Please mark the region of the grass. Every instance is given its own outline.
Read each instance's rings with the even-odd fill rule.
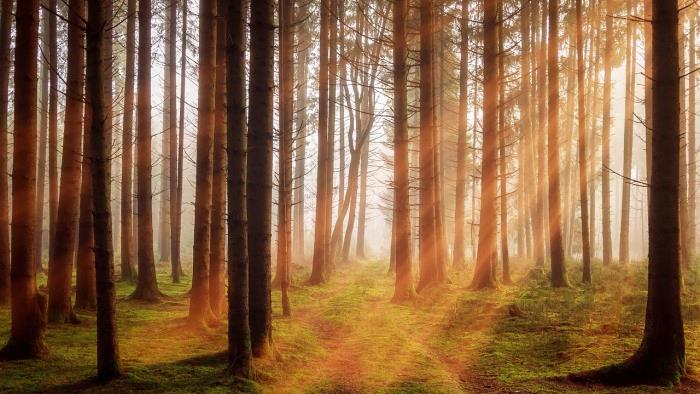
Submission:
[[[257,382],[236,380],[225,374],[226,324],[205,332],[184,330],[184,322],[188,309],[188,277],[179,285],[171,285],[166,266],[159,267],[159,286],[169,299],[155,306],[126,299],[134,287],[124,282],[118,285],[118,320],[122,359],[126,376],[105,386],[95,385],[95,316],[89,312],[79,312],[82,324],[50,326],[45,340],[51,352],[45,360],[0,363],[0,392],[136,392],[254,392],[327,393],[350,392],[417,393],[492,392],[654,392],[670,390],[696,392],[700,387],[692,378],[694,362],[700,355],[700,277],[691,271],[685,278],[684,303],[687,355],[691,378],[676,388],[633,387],[624,389],[574,385],[561,376],[622,361],[636,349],[642,334],[646,289],[645,264],[605,267],[594,262],[593,285],[553,290],[544,276],[527,275],[528,264],[515,262],[515,285],[482,292],[466,290],[472,272],[451,272],[449,283],[420,295],[414,302],[398,305],[389,302],[393,291],[393,277],[386,274],[386,262],[357,262],[345,267],[339,267],[329,284],[313,287],[303,285],[309,270],[295,266],[291,296],[293,317],[282,317],[278,290],[273,293],[275,357],[256,360]],[[0,308],[0,342],[5,342],[9,334],[9,310]],[[580,276],[580,268],[572,262],[570,277],[575,284]]]

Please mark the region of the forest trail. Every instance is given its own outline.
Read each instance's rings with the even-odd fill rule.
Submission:
[[[81,311],[82,325],[49,326],[46,339],[51,352],[47,360],[0,364],[0,392],[26,391],[73,392],[79,389],[91,392],[206,392],[259,391],[273,393],[385,393],[616,392],[659,392],[651,388],[607,389],[574,385],[561,378],[572,372],[596,367],[624,359],[637,347],[644,313],[645,265],[605,268],[595,263],[593,287],[552,290],[542,274],[528,275],[529,263],[514,263],[515,286],[503,286],[496,290],[475,292],[467,289],[472,272],[450,272],[448,284],[425,290],[411,302],[399,305],[390,302],[394,283],[384,261],[364,261],[338,267],[329,283],[321,286],[305,286],[308,268],[295,266],[291,294],[293,317],[282,318],[278,290],[273,292],[275,356],[256,360],[257,383],[234,381],[224,372],[225,362],[222,353],[226,347],[226,324],[199,333],[183,329],[188,309],[188,276],[182,284],[170,285],[165,266],[160,270],[159,283],[169,297],[162,304],[150,305],[126,300],[133,287],[123,282],[118,285],[120,343],[126,376],[106,386],[96,386],[89,378],[94,375],[94,314]],[[700,354],[700,284],[696,274],[686,276],[685,309],[687,351],[691,373]],[[9,310],[0,308],[0,340],[9,334]],[[698,392],[700,386],[691,378],[674,391]],[[575,265],[569,275],[575,284],[580,271]]]

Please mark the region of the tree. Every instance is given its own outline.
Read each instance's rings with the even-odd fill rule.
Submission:
[[[548,81],[549,85],[548,98],[548,109],[549,113],[547,155],[549,192],[548,196],[549,214],[549,223],[551,266],[551,282],[554,287],[568,286],[562,241],[560,196],[559,165],[558,115],[559,107],[559,72],[558,51],[559,39],[558,34],[559,0],[549,0],[548,17],[549,22],[548,61]]]
[[[504,18],[502,1],[498,3],[498,17],[501,22],[498,23],[498,74],[497,78],[498,94],[498,158],[500,197],[500,230],[501,256],[503,269],[502,278],[504,284],[511,284],[508,239],[508,219],[507,160],[506,146],[507,142],[507,134],[505,114],[506,105],[505,90],[505,66],[504,33],[503,22]]]
[[[584,76],[585,72],[583,54],[583,20],[581,0],[576,0],[576,40],[577,62],[577,87],[578,109],[578,153],[579,175],[579,184],[581,219],[582,252],[583,266],[583,283],[591,283],[590,262],[590,248],[588,206],[588,181],[587,177],[588,173],[588,168],[586,164],[587,157],[586,142],[586,116],[584,86]]]
[[[136,0],[128,0],[127,7],[126,58],[124,98],[124,111],[122,125],[122,163],[121,173],[122,177],[121,194],[121,247],[120,251],[121,269],[121,280],[133,282],[136,278],[136,273],[133,261],[133,228],[132,224],[133,212],[132,198],[133,150],[133,124],[134,102],[135,58],[136,53],[135,46],[136,22]]]
[[[230,368],[234,374],[246,378],[251,375],[251,332],[249,322],[249,269],[247,233],[246,174],[246,154],[247,150],[245,112],[245,9],[242,2],[228,2],[227,21],[227,61],[226,93],[227,97],[227,145],[232,148],[227,150],[227,160],[229,168],[227,185],[228,199],[228,309],[228,359]]]
[[[484,4],[483,28],[484,41],[483,64],[484,69],[483,88],[483,136],[481,172],[481,204],[479,222],[478,246],[476,264],[471,285],[473,289],[482,289],[496,286],[494,269],[496,253],[496,235],[497,215],[496,210],[497,178],[497,118],[498,114],[497,103],[497,64],[498,48],[497,44],[498,0],[487,0]]]
[[[87,42],[87,79],[91,81],[89,94],[92,107],[92,123],[90,129],[90,146],[92,161],[91,168],[92,172],[95,255],[95,266],[97,281],[97,352],[98,378],[102,381],[112,380],[121,374],[116,328],[116,292],[114,278],[111,217],[110,202],[110,170],[111,142],[110,133],[106,126],[109,114],[105,109],[105,101],[111,100],[111,92],[104,91],[106,72],[110,68],[104,62],[104,34],[107,22],[104,18],[103,8],[108,0],[88,2]]]
[[[57,0],[49,0],[48,5],[49,13],[48,17],[49,21],[48,38],[49,49],[48,62],[50,66],[49,82],[50,86],[49,92],[48,149],[49,201],[49,254],[52,247],[55,243],[55,229],[56,225],[59,194],[59,182],[57,158],[58,154],[58,91],[59,90],[57,65],[58,61],[57,28]]]
[[[680,378],[685,374],[685,346],[681,304],[681,274],[679,220],[679,194],[680,112],[678,32],[678,0],[652,0],[653,31],[652,35],[653,87],[653,129],[652,177],[654,181],[650,186],[648,288],[644,334],[638,350],[628,359],[622,363],[571,376],[574,380],[597,381],[608,384],[648,384],[665,385],[678,383]]]
[[[251,0],[250,37],[250,53],[249,108],[255,108],[249,115],[249,131],[247,144],[248,154],[247,202],[249,217],[254,218],[249,224],[248,233],[250,268],[249,277],[250,321],[252,352],[257,358],[269,354],[272,338],[271,315],[271,228],[273,136],[274,44],[274,9],[272,0]]]
[[[611,84],[613,40],[613,19],[611,15],[607,15],[606,18],[604,58],[603,112],[602,127],[602,166],[601,170],[602,176],[602,224],[603,246],[603,263],[608,266],[612,261],[611,211],[610,192],[610,153],[611,105]],[[612,0],[606,0],[607,12],[610,14],[612,10]]]
[[[459,112],[457,150],[457,174],[455,198],[455,211],[453,265],[457,268],[462,269],[465,265],[465,260],[466,246],[464,234],[465,223],[465,196],[467,181],[467,116],[468,84],[469,73],[468,66],[469,36],[468,25],[469,19],[469,0],[461,0],[461,6],[460,31],[461,35],[460,48],[459,93]]]
[[[171,222],[171,269],[172,279],[174,283],[179,283],[182,272],[180,254],[181,219],[183,184],[184,156],[185,110],[186,76],[187,54],[187,24],[188,8],[187,4],[188,0],[183,0],[182,5],[182,16],[183,20],[182,27],[181,60],[180,99],[177,151],[177,179],[175,191],[175,198],[171,198],[171,215],[173,215]],[[171,148],[172,150],[173,141],[171,141]],[[171,175],[171,181],[175,178]],[[174,190],[171,185],[171,192]],[[171,165],[171,171],[174,170]]]
[[[329,0],[321,0],[320,13],[320,45],[319,90],[318,131],[318,151],[317,184],[315,216],[314,247],[312,269],[309,284],[319,284],[325,282],[327,274],[325,270],[327,266],[326,259],[327,255],[326,250],[326,221],[331,219],[326,217],[327,182],[328,154],[328,96],[329,88],[328,84],[329,22]]]
[[[222,0],[218,0],[217,9],[216,62],[215,111],[214,134],[212,160],[213,169],[212,186],[211,230],[210,239],[210,273],[209,277],[210,303],[213,312],[218,318],[223,312],[225,289],[224,277],[225,273],[225,235],[226,193],[226,151],[227,147],[226,132],[226,63],[225,42],[226,38],[225,5]]]
[[[291,234],[290,220],[291,208],[291,169],[289,165],[292,159],[291,154],[293,119],[293,96],[294,84],[293,77],[294,73],[293,56],[293,14],[294,0],[281,0],[279,4],[279,46],[280,50],[279,59],[279,145],[278,200],[277,275],[281,289],[283,316],[290,316],[291,312],[288,294],[290,260],[291,256],[289,235]]]
[[[9,100],[8,91],[10,64],[10,47],[13,0],[2,0],[0,7],[0,306],[9,304],[10,300],[10,230],[8,191],[9,193],[7,172],[8,162],[8,110]]]
[[[188,320],[190,324],[199,325],[206,324],[214,318],[210,302],[210,246],[212,195],[212,158],[215,123],[216,53],[217,32],[216,28],[217,0],[200,0],[199,51],[199,87],[196,171],[195,212],[193,258],[193,268],[192,287]]]
[[[434,5],[432,0],[420,0],[420,19],[420,154],[419,160],[420,166],[420,178],[419,182],[420,194],[419,232],[420,236],[419,251],[419,265],[420,277],[416,290],[420,291],[437,280],[437,248],[435,204],[435,156],[433,151],[435,147],[435,128],[434,117],[435,105],[433,83],[434,64],[433,51],[434,38],[433,25],[433,11]]]
[[[15,12],[16,28],[16,41],[24,44],[15,47],[14,80],[15,91],[14,110],[14,140],[13,163],[11,259],[11,328],[9,341],[0,351],[0,359],[23,359],[36,358],[47,352],[43,339],[46,326],[46,299],[37,289],[34,256],[36,180],[37,118],[35,107],[37,100],[37,69],[39,0],[19,1]]]
[[[36,216],[34,257],[38,272],[44,272],[42,257],[43,242],[45,190],[46,178],[46,158],[48,130],[49,84],[49,68],[54,67],[48,63],[49,45],[49,17],[48,2],[44,0],[42,3],[45,8],[42,12],[41,19],[41,32],[40,37],[42,58],[40,72],[40,80],[39,111],[40,115],[39,126],[37,175],[36,180],[37,184],[36,197]]]
[[[628,22],[626,32],[626,61],[625,100],[624,123],[623,174],[622,196],[621,199],[620,230],[619,259],[620,263],[629,263],[629,258],[630,204],[631,186],[629,180],[631,178],[632,162],[633,139],[635,79],[636,61],[636,41],[633,23]],[[628,13],[632,12],[631,4],[630,0],[626,0]]]
[[[152,170],[151,159],[151,31],[150,23],[151,19],[151,0],[139,0],[138,24],[139,34],[137,87],[138,88],[137,115],[136,153],[137,167],[137,201],[138,221],[137,225],[138,275],[137,285],[131,297],[135,299],[153,302],[158,301],[162,295],[157,286],[153,246],[152,199],[151,174]]]
[[[67,85],[63,145],[63,153],[61,163],[61,180],[56,227],[55,243],[50,251],[48,282],[49,291],[48,316],[49,323],[65,323],[76,320],[72,313],[71,298],[71,289],[73,262],[75,252],[76,234],[78,219],[81,160],[82,113],[83,109],[82,95],[84,88],[84,69],[85,60],[83,48],[84,42],[84,33],[81,28],[85,13],[85,2],[81,0],[71,0],[68,5],[68,53],[72,53],[67,64]]]
[[[296,79],[298,86],[297,98],[295,102],[296,124],[295,131],[296,135],[294,150],[295,154],[293,212],[293,231],[292,254],[295,261],[303,262],[305,258],[304,246],[305,246],[304,200],[305,188],[304,179],[306,163],[306,152],[308,116],[308,95],[307,91],[308,77],[309,50],[311,37],[309,29],[310,22],[306,19],[309,13],[309,2],[304,2],[298,7],[297,22],[297,44],[300,48],[297,54],[297,61],[301,66],[296,69],[297,75]]]
[[[397,303],[414,297],[411,261],[411,233],[409,191],[409,148],[406,87],[408,74],[407,59],[407,28],[408,0],[399,0],[394,3],[393,18],[393,36],[394,46],[393,50],[394,62],[394,194],[396,245],[396,273],[394,294],[392,300]]]

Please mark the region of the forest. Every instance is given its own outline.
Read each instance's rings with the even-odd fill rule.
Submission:
[[[695,0],[111,0],[0,0],[0,393],[66,393],[193,392],[278,393],[423,393],[700,392],[700,254],[698,250],[698,92],[700,65],[700,4]]]

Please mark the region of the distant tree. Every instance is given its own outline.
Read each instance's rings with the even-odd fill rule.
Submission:
[[[151,159],[151,20],[151,0],[139,0],[138,22],[139,36],[137,90],[138,88],[136,142],[137,201],[138,221],[137,225],[138,275],[137,286],[131,296],[134,299],[155,302],[159,300],[162,295],[158,288],[156,277],[153,244],[152,199],[151,174],[152,170]]]
[[[479,221],[479,235],[477,257],[471,288],[478,289],[495,287],[496,283],[494,269],[496,252],[496,235],[497,215],[496,210],[497,178],[497,110],[497,58],[498,54],[497,33],[498,2],[494,0],[487,0],[484,5],[483,27],[484,45],[483,60],[484,68],[483,91],[483,137],[481,173],[481,205]]]
[[[602,138],[602,166],[601,170],[602,186],[602,224],[603,246],[603,264],[606,265],[612,263],[611,209],[611,205],[610,196],[611,192],[610,185],[610,143],[612,87],[611,85],[613,46],[614,45],[613,26],[613,19],[611,15],[613,0],[606,0],[606,7],[607,13],[605,27],[604,68],[603,101]]]
[[[65,115],[61,167],[61,180],[56,227],[56,240],[50,252],[49,261],[48,284],[49,290],[48,319],[49,323],[66,323],[74,320],[71,303],[73,261],[75,253],[79,207],[80,176],[82,155],[81,139],[82,133],[83,92],[85,76],[83,71],[85,62],[84,45],[84,33],[81,27],[85,14],[85,2],[81,0],[73,0],[68,3],[68,33],[67,52],[72,53],[67,64]]]
[[[179,124],[178,127],[176,188],[171,187],[171,191],[175,191],[175,198],[171,198],[171,213],[172,217],[171,224],[171,272],[173,283],[179,283],[182,272],[180,247],[181,231],[182,207],[184,159],[185,108],[187,52],[187,30],[188,0],[182,0],[182,26],[181,57],[180,92]],[[171,182],[176,178],[172,175]],[[173,142],[171,140],[171,150]],[[171,165],[171,171],[174,170]]]
[[[469,35],[468,27],[469,17],[469,0],[461,0],[460,32],[461,34],[460,49],[459,96],[459,113],[457,147],[457,174],[455,198],[455,223],[454,236],[453,265],[457,268],[462,269],[465,265],[466,243],[464,231],[465,227],[465,197],[467,182],[467,117],[468,85],[469,72],[468,67]]]
[[[15,14],[16,26],[16,42],[23,43],[15,48],[14,79],[15,92],[14,99],[14,142],[13,159],[11,264],[11,328],[8,343],[0,351],[0,359],[24,359],[37,358],[48,351],[43,340],[46,327],[46,297],[37,291],[34,257],[36,178],[37,134],[37,65],[39,21],[37,17],[39,13],[39,0],[25,0],[17,3]],[[4,4],[4,12],[10,9],[9,4]]]
[[[201,325],[206,324],[214,318],[210,302],[210,246],[211,224],[212,190],[212,158],[215,123],[216,54],[217,29],[216,31],[217,0],[201,0],[200,5],[199,46],[199,81],[197,139],[196,176],[193,259],[193,268],[192,287],[188,320],[190,324]]]
[[[121,247],[120,251],[121,271],[121,280],[132,282],[137,278],[133,260],[133,227],[132,223],[133,215],[132,193],[133,155],[133,130],[134,98],[135,62],[136,52],[135,42],[136,28],[136,0],[128,0],[127,7],[126,52],[124,102],[122,129],[122,163],[121,173],[122,177],[121,194]]]
[[[590,248],[588,206],[588,181],[587,177],[588,173],[587,160],[588,159],[586,145],[586,111],[584,77],[585,74],[583,52],[583,19],[582,0],[576,0],[575,8],[576,10],[576,41],[577,63],[577,88],[578,110],[578,153],[579,175],[579,184],[581,219],[582,254],[583,264],[583,276],[582,281],[585,283],[591,283],[590,263],[591,264]]]
[[[558,28],[559,20],[559,0],[549,0],[548,17],[549,24],[548,59],[548,109],[549,113],[547,151],[547,160],[549,192],[548,197],[551,268],[551,282],[554,287],[568,286],[569,284],[566,274],[562,239],[561,218],[561,208],[559,170],[559,123],[558,119],[559,103],[559,63],[558,58],[559,32]]]
[[[393,16],[393,29],[394,87],[394,201],[395,213],[394,217],[396,265],[396,274],[394,294],[392,300],[397,303],[414,297],[411,256],[411,230],[409,196],[409,148],[407,106],[407,78],[408,74],[407,59],[408,54],[407,41],[407,28],[408,0],[399,0],[394,3]]]

